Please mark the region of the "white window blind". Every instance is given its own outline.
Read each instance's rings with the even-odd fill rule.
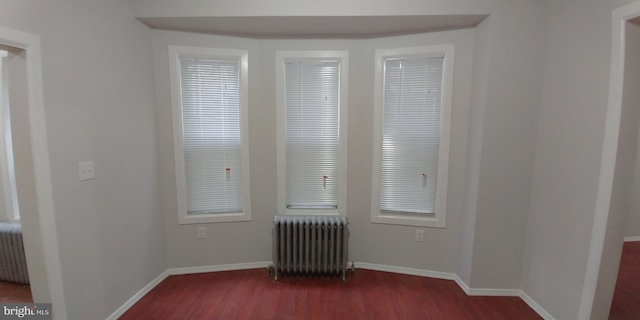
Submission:
[[[440,134],[441,104],[444,57],[411,57],[413,58],[384,59],[384,99],[381,176],[380,207],[381,212],[396,212],[426,214],[435,214]]]
[[[240,65],[238,59],[205,59],[180,56],[180,84],[182,115],[182,127],[188,214],[219,213],[242,212],[241,138],[240,115],[240,78],[239,73]]]
[[[286,174],[286,207],[292,209],[336,209],[338,205],[338,189],[340,102],[340,61],[285,61],[285,104]]]

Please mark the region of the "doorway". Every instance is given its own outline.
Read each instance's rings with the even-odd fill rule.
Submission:
[[[42,83],[42,76],[40,38],[35,35],[0,26],[0,45],[8,46],[17,49],[23,50],[26,85],[26,101],[23,108],[26,128],[22,132],[29,135],[21,141],[28,145],[21,149],[25,152],[23,159],[24,163],[21,167],[28,183],[17,185],[18,194],[29,201],[19,200],[20,206],[20,220],[22,228],[27,265],[33,298],[35,302],[52,302],[53,317],[57,319],[66,319],[67,315],[64,294],[52,194],[51,177],[49,161]]]
[[[611,65],[606,120],[594,219],[589,252],[578,318],[583,319],[605,319],[609,316],[622,252],[627,214],[631,210],[632,188],[635,168],[638,145],[638,135],[640,124],[640,95],[632,85],[638,82],[630,77],[638,78],[640,71],[626,70],[631,67],[640,69],[640,65],[635,66],[636,60],[640,61],[640,50],[627,57],[626,46],[633,47],[634,43],[628,42],[626,36],[630,35],[640,14],[640,1],[624,6],[613,11]],[[624,64],[626,59],[630,64]]]
[[[31,176],[29,174],[28,159],[24,159],[29,153],[26,149],[30,147],[28,131],[28,117],[26,112],[27,108],[26,53],[24,49],[4,45],[0,45],[0,249],[0,303],[29,303],[33,302],[29,281],[20,216],[20,200],[28,206],[30,185]],[[18,184],[23,191],[18,197]]]

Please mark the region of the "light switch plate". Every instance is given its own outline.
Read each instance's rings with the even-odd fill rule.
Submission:
[[[78,176],[80,181],[90,180],[95,178],[94,168],[94,164],[93,161],[86,161],[84,162],[78,162]]]

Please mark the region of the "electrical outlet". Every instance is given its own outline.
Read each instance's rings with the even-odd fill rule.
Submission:
[[[83,162],[78,162],[78,170],[79,180],[82,181],[86,180],[93,179],[95,178],[94,167],[93,161],[87,161]]]
[[[415,234],[415,241],[418,242],[424,242],[424,230],[420,229],[416,229]]]
[[[196,230],[197,239],[202,239],[206,238],[206,230],[204,226],[198,226]]]

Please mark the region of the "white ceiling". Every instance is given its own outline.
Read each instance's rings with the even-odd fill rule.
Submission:
[[[255,17],[140,17],[136,18],[151,28],[158,29],[201,33],[230,35],[254,38],[368,38],[392,35],[410,34],[475,27],[487,17],[487,15],[436,15],[432,16],[416,15],[414,16],[319,16]]]

